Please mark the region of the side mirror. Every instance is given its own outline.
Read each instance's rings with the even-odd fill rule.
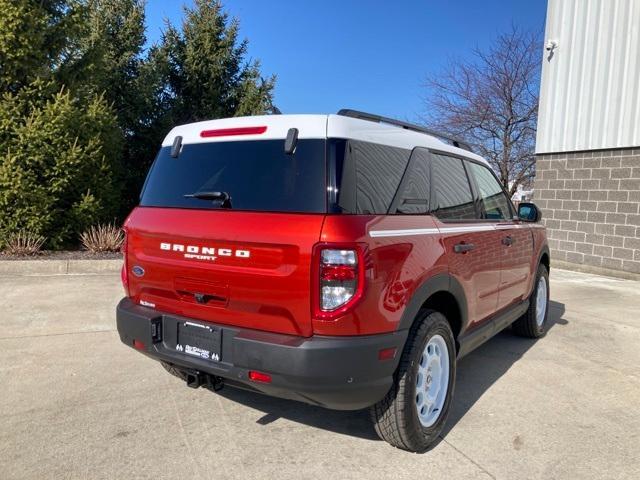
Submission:
[[[521,221],[530,222],[539,222],[542,216],[540,211],[535,204],[523,202],[519,204],[518,209],[518,217]]]

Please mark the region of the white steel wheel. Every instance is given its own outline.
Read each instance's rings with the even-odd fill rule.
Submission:
[[[548,302],[548,294],[547,281],[545,277],[540,277],[538,281],[536,297],[536,322],[538,327],[542,327],[546,317],[547,306]]]
[[[447,396],[449,381],[450,368],[448,347],[442,335],[437,334],[430,338],[426,345],[419,362],[417,375],[415,403],[418,417],[423,427],[427,428],[433,426],[441,415]]]

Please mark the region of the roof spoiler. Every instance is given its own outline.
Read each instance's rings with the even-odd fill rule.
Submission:
[[[341,116],[355,118],[370,121],[377,123],[384,123],[397,126],[404,129],[426,134],[448,142],[455,147],[464,149],[471,152],[472,150],[469,144],[455,137],[414,124],[374,114],[348,109],[341,109],[337,114]]]

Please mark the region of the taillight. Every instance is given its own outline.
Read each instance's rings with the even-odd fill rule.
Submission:
[[[327,319],[335,318],[343,313],[360,298],[364,281],[362,260],[357,249],[346,249],[321,246],[316,257],[318,264],[317,277],[317,297],[314,315],[316,318]]]

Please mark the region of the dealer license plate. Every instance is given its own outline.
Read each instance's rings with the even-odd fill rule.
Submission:
[[[221,333],[220,329],[198,323],[186,321],[182,321],[178,323],[178,337],[176,346],[176,350],[180,352],[207,360],[217,361],[221,361]]]

